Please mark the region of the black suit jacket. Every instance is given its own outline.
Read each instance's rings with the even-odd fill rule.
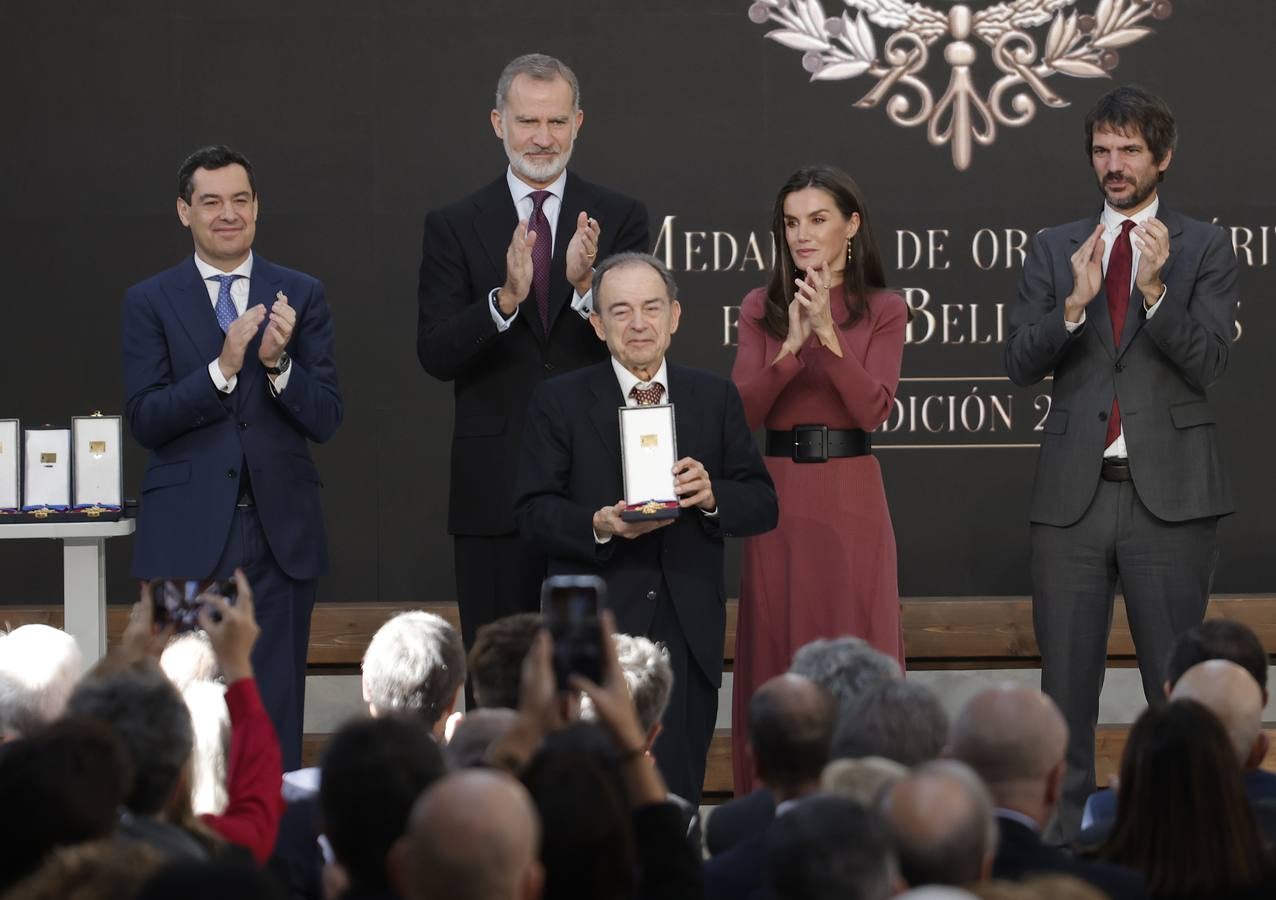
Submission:
[[[714,808],[708,817],[705,826],[705,838],[707,851],[711,857],[729,850],[748,838],[764,833],[775,817],[775,803],[773,794],[766,788],[760,788],[746,795],[736,797]]]
[[[418,357],[425,370],[436,378],[454,383],[455,415],[452,444],[448,524],[450,534],[495,535],[513,533],[514,481],[525,412],[532,390],[547,377],[603,360],[608,355],[587,321],[570,308],[574,289],[566,279],[565,253],[582,210],[600,222],[598,261],[617,252],[648,250],[647,213],[642,203],[580,179],[569,171],[557,222],[550,285],[550,332],[546,335],[531,296],[507,330],[499,333],[491,317],[488,294],[505,282],[506,252],[519,219],[504,175],[472,196],[426,215],[419,283]]]
[[[1133,870],[1107,863],[1079,860],[1069,856],[1062,851],[1043,844],[1037,833],[1022,823],[998,815],[997,820],[1000,835],[998,848],[993,867],[993,878],[1018,881],[1036,874],[1066,874],[1088,882],[1106,893],[1114,900],[1137,900],[1146,896],[1143,877]]]
[[[1045,419],[1030,511],[1030,521],[1063,527],[1077,522],[1089,506],[1098,484],[1108,418],[1115,393],[1119,399],[1132,476],[1140,499],[1157,519],[1174,522],[1232,513],[1232,497],[1217,446],[1215,416],[1205,389],[1225,372],[1235,328],[1237,261],[1224,229],[1183,216],[1161,207],[1158,214],[1170,233],[1170,256],[1160,272],[1167,291],[1153,318],[1147,319],[1138,290],[1133,291],[1120,345],[1116,347],[1104,289],[1086,307],[1086,324],[1070,333],[1064,324],[1064,301],[1074,287],[1070,257],[1098,225],[1099,215],[1040,232],[1032,241],[1023,268],[1017,302],[1009,309],[1010,333],[1005,346],[1005,365],[1012,382],[1027,386],[1053,374],[1051,409]]]
[[[549,555],[549,574],[598,574],[607,581],[609,600],[621,632],[646,635],[651,627],[663,578],[691,652],[712,684],[720,683],[725,615],[723,576],[723,537],[759,534],[775,527],[778,511],[774,488],[747,426],[740,397],[731,381],[708,372],[671,365],[667,367],[669,397],[675,408],[678,454],[701,461],[710,476],[720,515],[710,517],[693,508],[683,510],[674,524],[632,540],[615,537],[602,545],[594,542],[592,514],[624,496],[617,408],[626,405],[610,359],[541,384],[532,396],[520,459],[515,516],[521,534]]]

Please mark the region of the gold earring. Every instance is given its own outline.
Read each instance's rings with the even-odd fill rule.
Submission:
[[[853,248],[852,243],[853,237],[848,237],[846,243],[846,258],[849,264],[853,258]]]

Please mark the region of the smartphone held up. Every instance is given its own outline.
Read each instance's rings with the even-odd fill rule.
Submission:
[[[606,606],[606,585],[598,576],[581,575],[577,576],[551,576],[544,581],[541,595],[542,617],[553,641],[553,665],[557,687],[561,691],[569,690],[570,675],[577,674],[596,682],[601,682],[602,652],[599,611]]]
[[[150,582],[154,611],[155,626],[162,627],[173,624],[177,633],[193,631],[199,627],[198,614],[204,603],[204,598],[210,595],[219,595],[233,605],[237,600],[238,589],[237,582],[233,579],[156,579]]]

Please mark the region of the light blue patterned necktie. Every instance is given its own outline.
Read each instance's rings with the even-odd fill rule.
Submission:
[[[217,321],[222,331],[227,332],[230,325],[238,316],[236,308],[231,296],[231,286],[235,280],[244,276],[232,275],[212,275],[209,279],[218,281],[219,287],[215,309]]]

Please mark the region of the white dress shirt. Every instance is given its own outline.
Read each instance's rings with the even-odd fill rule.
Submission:
[[[1155,197],[1148,206],[1128,217],[1105,202],[1101,217],[1104,245],[1102,268],[1105,275],[1107,270],[1112,248],[1124,222],[1128,219],[1139,225],[1154,217],[1159,208],[1159,197]],[[1131,235],[1131,301],[1137,300],[1141,306],[1144,302],[1142,296],[1136,289],[1136,278],[1141,251]],[[1104,451],[1104,458],[1126,458],[1128,454],[1122,426],[1118,436]],[[1150,319],[1158,309],[1165,295],[1165,287],[1156,303],[1145,310],[1144,317]],[[1086,313],[1083,309],[1081,318],[1077,323],[1065,322],[1065,326],[1070,333],[1081,327],[1086,322]]]
[[[552,260],[556,232],[567,176],[565,168],[558,178],[544,189],[551,194],[542,202],[542,209],[550,228],[549,240]],[[532,195],[538,189],[526,184],[513,173],[512,168],[507,168],[507,184],[520,221],[531,220],[535,205]],[[518,315],[521,304],[507,319],[500,311],[497,299],[500,285],[489,292],[489,304],[494,322],[499,333],[507,330]],[[582,295],[574,289],[571,308],[586,320],[592,310],[592,290]],[[537,234],[537,242],[544,240],[545,236]]]
[[[230,292],[237,316],[243,315],[247,308],[251,275],[253,263],[253,256],[251,250],[246,260],[239,266],[229,272],[224,272],[201,259],[197,252],[194,256],[194,262],[205,285],[215,312],[220,288],[217,276],[226,275],[241,275],[231,283]],[[237,385],[237,374],[228,379],[223,376],[217,358],[213,358],[208,367],[210,377],[218,391],[227,394],[233,392]],[[275,377],[272,382],[268,379],[272,392],[276,394],[282,392],[287,384],[290,369]],[[267,317],[266,326],[270,323]]]

